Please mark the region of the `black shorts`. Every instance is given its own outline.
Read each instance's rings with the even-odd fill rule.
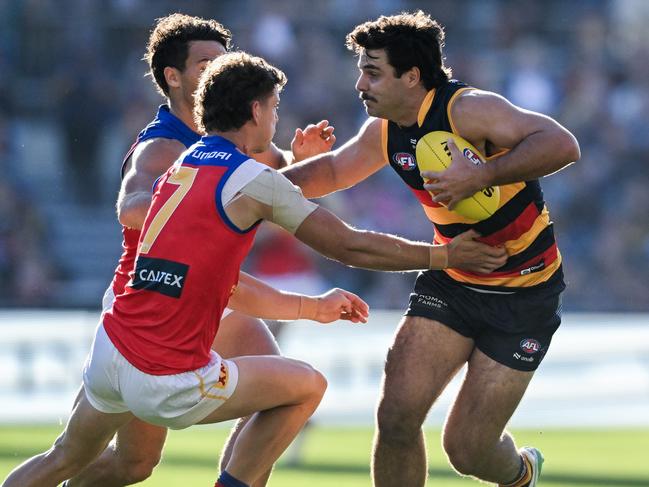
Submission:
[[[525,371],[532,371],[537,368],[548,350],[553,335],[560,325],[562,308],[561,295],[565,288],[562,272],[560,268],[546,283],[526,289],[519,288],[512,294],[489,293],[471,289],[451,279],[443,271],[428,271],[420,273],[416,281],[414,291],[410,296],[409,307],[405,315],[423,317],[440,322],[466,337],[472,338],[477,348],[494,360],[510,368]]]

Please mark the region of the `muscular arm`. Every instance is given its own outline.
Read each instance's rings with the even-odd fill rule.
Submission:
[[[343,318],[355,322],[365,322],[368,312],[368,305],[354,294],[340,289],[333,289],[327,293],[319,296],[310,296],[288,292],[276,289],[262,281],[241,271],[238,285],[227,306],[249,315],[266,319],[281,320],[295,320],[301,318],[324,322],[328,322]]]
[[[368,231],[355,229],[348,225],[326,209],[320,207],[309,216],[305,220],[295,233],[296,237],[323,255],[350,266],[383,271],[396,271],[419,270],[433,268],[439,269],[446,267],[446,249],[439,246],[434,246],[421,242],[414,242],[391,235]]]
[[[383,151],[381,139],[381,120],[371,118],[366,122],[357,135],[342,146],[334,151],[319,155],[290,166],[282,170],[283,174],[291,181],[302,189],[303,194],[308,198],[324,196],[333,192],[351,187],[370,176],[387,164]]]
[[[293,320],[298,318],[300,303],[300,295],[286,292],[276,289],[264,282],[246,273],[241,272],[239,278],[239,283],[228,304],[229,307],[237,311],[243,312],[251,316],[255,316],[260,318],[280,320]]]
[[[426,243],[414,242],[391,235],[353,229],[330,212],[304,199],[299,190],[278,173],[267,169],[254,180],[246,185],[225,209],[226,214],[235,225],[243,230],[259,219],[264,219],[282,226],[308,245],[325,256],[350,266],[385,271],[400,271],[424,269],[442,269],[450,266],[488,272],[503,265],[506,260],[505,250],[494,248],[475,241],[477,234],[464,233],[445,246],[432,246]]]
[[[512,149],[502,156],[494,159],[484,166],[484,179],[480,188],[531,180],[553,173],[580,158],[579,146],[574,136],[566,129],[550,117],[514,106],[504,98],[494,93],[477,90],[472,90],[460,96],[452,107],[451,115],[459,134],[478,147],[483,147],[488,143],[498,148]]]
[[[127,164],[124,178],[121,185],[116,206],[118,218],[121,224],[129,228],[141,229],[151,202],[152,194],[152,186],[156,179],[167,170],[185,149],[184,145],[175,140],[158,138],[146,141],[138,145]]]

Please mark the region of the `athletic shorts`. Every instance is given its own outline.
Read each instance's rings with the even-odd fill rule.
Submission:
[[[174,429],[182,429],[199,422],[223,404],[234,393],[238,380],[238,369],[234,362],[222,359],[217,353],[211,351],[210,362],[205,366],[189,372],[171,375],[152,375],[144,373],[129,363],[115,347],[100,324],[97,330],[92,348],[83,370],[83,382],[86,395],[92,406],[103,413],[118,413],[130,411],[137,417],[149,423]]]
[[[428,271],[420,273],[416,281],[414,291],[410,296],[409,307],[405,315],[423,317],[440,322],[466,337],[473,339],[477,348],[493,360],[513,369],[525,371],[536,370],[549,348],[553,334],[559,327],[561,320],[561,294],[564,288],[562,273],[560,269],[547,283],[505,294],[481,289],[472,289],[451,279],[443,271]]]

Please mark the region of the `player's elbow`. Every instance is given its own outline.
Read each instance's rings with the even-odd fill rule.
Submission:
[[[580,146],[575,136],[566,130],[562,135],[562,136],[559,140],[559,146],[558,151],[562,154],[562,158],[566,164],[570,164],[575,162],[579,160],[581,156]]]
[[[117,206],[117,215],[119,223],[123,226],[127,228],[137,229],[141,229],[143,221],[143,218],[140,212],[135,209],[121,207]]]
[[[141,229],[143,225],[151,200],[149,194],[134,194],[124,196],[120,195],[117,202],[116,209],[118,220],[124,227],[135,229]]]

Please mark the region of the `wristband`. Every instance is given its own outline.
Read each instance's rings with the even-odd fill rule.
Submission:
[[[298,310],[297,319],[299,319],[302,317],[303,305],[304,296],[300,294],[299,299],[299,306]]]
[[[300,301],[299,306],[298,315],[297,319],[304,319],[315,320],[317,314],[319,299],[318,297],[314,297],[302,295],[300,295]]]
[[[429,247],[429,269],[438,270],[446,269],[448,266],[448,249],[447,245],[434,245]]]

